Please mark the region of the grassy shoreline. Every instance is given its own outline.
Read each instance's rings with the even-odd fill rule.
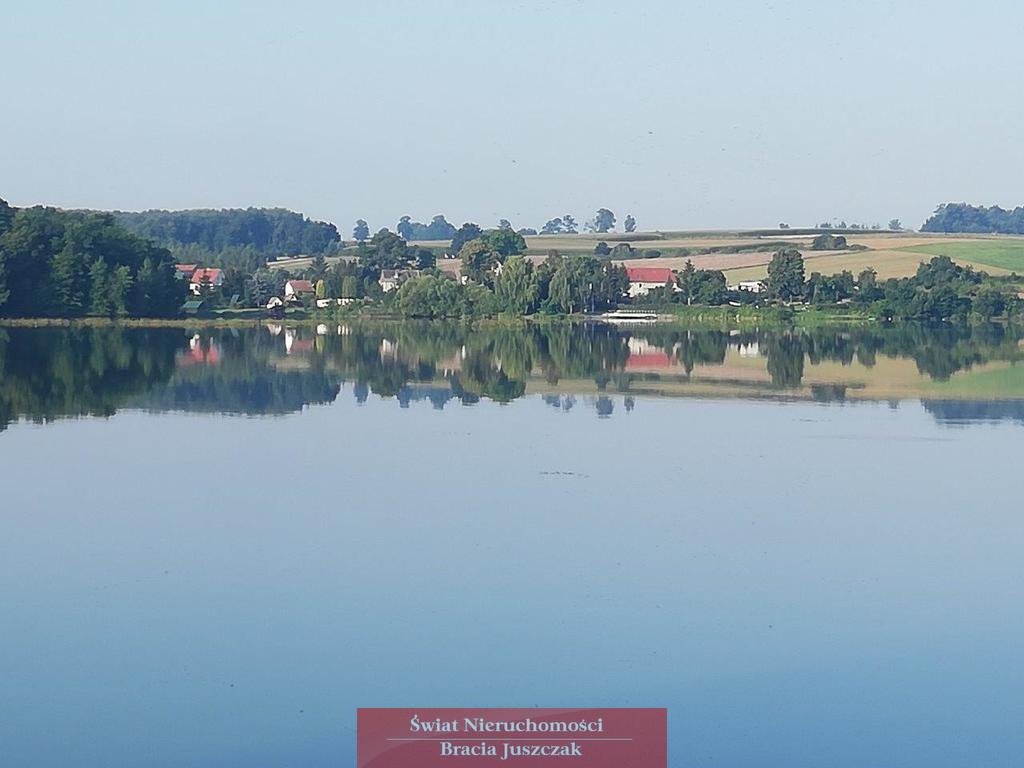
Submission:
[[[561,323],[607,322],[597,315],[549,315],[539,314],[524,316],[497,315],[492,317],[423,319],[407,317],[392,313],[370,313],[362,312],[330,314],[304,312],[277,318],[264,315],[166,318],[50,317],[0,318],[0,327],[28,328],[57,327],[124,327],[128,328],[167,327],[258,327],[270,324],[285,324],[299,326],[314,326],[326,323],[361,322],[417,322],[462,323],[478,325],[556,324]],[[723,327],[740,328],[754,326],[787,327],[811,327],[823,325],[861,325],[879,323],[877,319],[864,313],[830,310],[806,309],[795,311],[789,308],[770,307],[764,308],[705,306],[651,308],[658,313],[658,324],[697,327]]]

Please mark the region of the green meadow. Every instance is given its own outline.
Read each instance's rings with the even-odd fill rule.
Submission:
[[[899,250],[936,255],[945,255],[955,260],[993,267],[1024,274],[1024,240],[976,240],[961,242],[948,242],[916,245],[903,248]]]

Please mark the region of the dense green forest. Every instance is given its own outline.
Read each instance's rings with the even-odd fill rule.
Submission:
[[[247,271],[254,270],[271,259],[281,256],[332,254],[340,247],[340,235],[333,224],[312,220],[299,213],[279,208],[248,208],[244,209],[202,209],[175,211],[153,210],[138,212],[113,212],[114,219],[129,231],[171,250],[178,261],[225,267],[234,267]]]
[[[73,317],[82,315],[163,317],[176,315],[184,299],[187,285],[176,277],[173,257],[169,251],[127,231],[117,224],[112,215],[38,207],[16,210],[0,199],[0,317],[43,316]]]
[[[938,207],[935,212],[920,229],[924,232],[1024,234],[1024,207],[1019,206],[1010,211],[997,206],[975,206],[964,203],[946,203]]]

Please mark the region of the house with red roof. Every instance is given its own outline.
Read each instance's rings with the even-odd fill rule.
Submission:
[[[313,284],[307,280],[303,280],[293,279],[286,282],[284,288],[285,299],[296,300],[300,299],[304,296],[314,294],[315,290]]]
[[[676,284],[674,271],[668,268],[644,267],[627,267],[627,274],[629,282],[628,296],[633,297],[645,295],[651,290],[664,287],[668,282],[672,285],[674,290],[679,290]]]
[[[204,290],[214,289],[218,289],[223,285],[224,279],[223,270],[218,268],[211,268],[197,267],[193,272],[190,278],[190,289],[193,294],[200,295]]]

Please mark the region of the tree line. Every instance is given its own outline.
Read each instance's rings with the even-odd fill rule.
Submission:
[[[1019,206],[1011,210],[1006,210],[998,206],[975,206],[962,202],[941,204],[920,228],[925,232],[1024,234],[1024,207]]]
[[[117,224],[113,215],[39,207],[16,210],[0,199],[0,316],[14,317],[43,316],[77,317],[82,315],[168,317],[177,314],[186,294],[187,282],[177,279],[173,256],[169,251],[129,232]]]
[[[243,209],[150,210],[139,212],[112,212],[113,218],[127,230],[171,250],[180,261],[226,267],[233,266],[250,270],[262,265],[266,260],[284,256],[327,254],[335,253],[340,245],[340,236],[334,224],[312,220],[300,213],[280,208],[249,208]]]
[[[972,315],[985,319],[1018,314],[1023,309],[1012,283],[955,263],[947,256],[936,256],[920,264],[913,276],[880,280],[875,269],[865,268],[855,277],[848,269],[829,276],[814,271],[806,279],[804,261],[799,251],[789,248],[777,251],[768,267],[766,299],[786,303],[805,303],[813,305],[832,305],[848,303],[861,306],[871,313],[886,320],[921,320],[935,322],[962,322]]]
[[[452,252],[457,253],[469,236],[458,242],[459,234],[468,229],[475,229],[477,235],[483,230],[475,223],[464,223],[459,229],[449,222],[443,214],[433,216],[429,223],[414,221],[407,215],[400,218],[395,228],[397,233],[408,241],[432,241],[453,240]],[[580,225],[572,215],[568,214],[548,220],[539,230],[531,227],[524,227],[514,230],[522,236],[538,235],[577,234],[581,229],[586,232],[607,233],[615,227],[617,219],[615,215],[610,209],[601,207],[597,210],[594,216]],[[364,242],[370,238],[370,229],[366,219],[358,219],[353,227],[352,236],[355,241]],[[637,222],[633,214],[628,214],[623,221],[623,228],[626,233],[636,232]],[[507,219],[500,219],[497,229],[513,229],[511,222]]]

